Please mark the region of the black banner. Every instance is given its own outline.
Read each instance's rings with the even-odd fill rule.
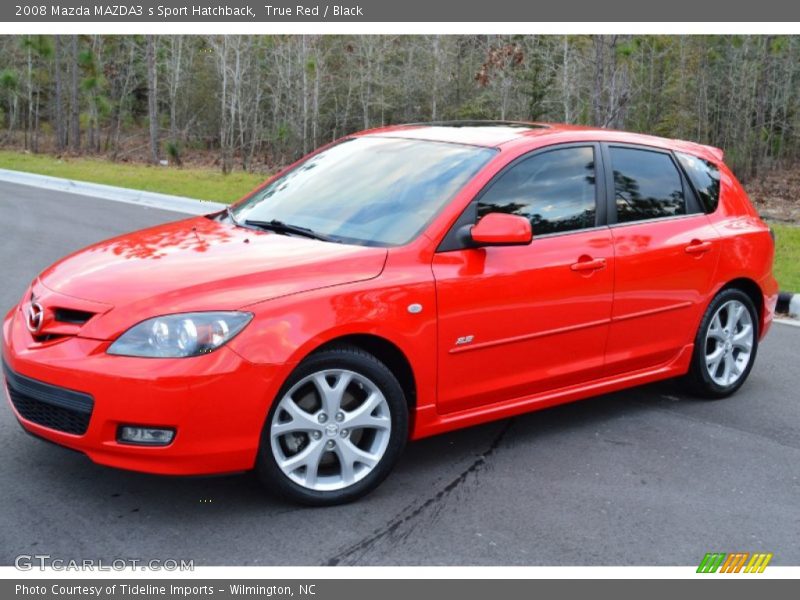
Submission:
[[[313,1],[287,2],[279,0],[251,1],[231,0],[158,0],[151,2],[114,3],[85,0],[20,0],[0,5],[0,19],[5,22],[353,22],[641,22],[774,22],[800,21],[800,4],[776,0],[762,0],[756,3],[733,0],[725,3],[676,0],[669,2],[643,2],[639,0],[608,0],[604,2],[589,0],[573,0],[566,2],[521,2],[517,0],[494,0],[490,3],[473,0],[454,0],[434,2],[419,0],[364,0],[329,3]]]
[[[189,598],[239,599],[254,597],[281,600],[352,600],[356,598],[390,600],[406,600],[410,598],[452,598],[460,600],[503,598],[510,600],[551,596],[579,598],[637,598],[646,597],[650,600],[673,600],[677,597],[684,599],[723,595],[730,600],[768,594],[792,598],[797,586],[793,580],[764,579],[757,583],[756,579],[730,578],[710,575],[702,585],[693,580],[594,580],[423,580],[419,579],[391,580],[364,579],[330,580],[167,580],[163,579],[141,580],[8,580],[0,582],[0,597],[5,599],[56,600],[169,600]]]

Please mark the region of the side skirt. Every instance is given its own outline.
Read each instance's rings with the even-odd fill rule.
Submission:
[[[514,416],[640,385],[683,375],[688,372],[693,350],[693,344],[688,344],[672,360],[657,367],[623,374],[596,380],[588,383],[559,389],[521,398],[517,398],[444,415],[437,413],[434,406],[418,409],[410,439],[414,440],[454,430]]]

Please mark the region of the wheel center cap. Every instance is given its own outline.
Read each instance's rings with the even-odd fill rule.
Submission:
[[[334,437],[338,435],[339,430],[339,426],[335,423],[328,423],[325,427],[325,432],[328,437]]]

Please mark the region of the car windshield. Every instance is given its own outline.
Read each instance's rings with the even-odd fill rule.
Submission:
[[[229,212],[238,224],[271,225],[289,226],[309,230],[323,238],[338,242],[379,246],[403,245],[414,239],[459,190],[495,153],[493,149],[450,143],[370,136],[346,140],[313,156],[255,193]]]

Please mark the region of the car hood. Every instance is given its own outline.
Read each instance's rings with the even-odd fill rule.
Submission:
[[[387,249],[324,242],[297,236],[289,236],[238,227],[203,217],[198,217],[150,228],[104,241],[72,254],[53,265],[41,274],[39,282],[65,305],[69,298],[82,299],[107,308],[103,313],[89,320],[77,335],[99,339],[111,339],[135,323],[156,315],[203,310],[233,310],[270,299],[311,290],[370,279],[380,275],[386,260]]]

